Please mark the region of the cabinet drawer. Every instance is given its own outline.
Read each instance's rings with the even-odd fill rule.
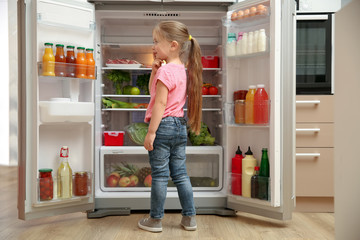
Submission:
[[[296,148],[296,196],[319,196],[326,197],[333,196],[334,194],[334,150],[333,148]]]
[[[296,122],[334,122],[334,96],[330,95],[323,95],[325,96],[318,95],[308,96],[310,95],[305,96],[298,95],[296,98]]]
[[[305,123],[303,124],[296,124],[296,147],[333,147],[334,145],[333,134],[334,128],[334,124],[332,123]]]

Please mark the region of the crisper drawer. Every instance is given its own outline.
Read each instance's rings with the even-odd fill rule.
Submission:
[[[312,95],[314,96],[308,95],[304,96],[300,95],[296,95],[296,122],[334,122],[334,96],[330,95]]]
[[[142,147],[103,147],[101,148],[100,165],[100,182],[101,190],[105,192],[141,191],[150,191],[151,183],[151,171],[149,163],[148,152]],[[219,191],[222,187],[223,171],[222,146],[202,146],[198,147],[186,146],[186,153],[187,159],[186,161],[187,169],[194,191]],[[169,177],[168,187],[168,191],[177,191],[175,186]]]
[[[305,123],[303,124],[296,124],[296,147],[333,147],[334,145],[333,133],[334,131],[334,124],[332,123]]]
[[[296,148],[296,196],[303,197],[307,196],[316,197],[323,197],[334,196],[334,158],[333,156],[334,152],[334,148]]]

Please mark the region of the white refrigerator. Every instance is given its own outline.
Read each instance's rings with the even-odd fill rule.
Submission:
[[[234,215],[238,210],[277,219],[290,219],[295,202],[295,157],[295,43],[295,2],[288,1],[256,0],[233,3],[235,1],[140,1],[107,1],[19,0],[19,135],[19,184],[18,207],[20,219],[29,219],[75,212],[87,212],[90,219],[110,215],[126,215],[137,210],[148,210],[150,206],[150,187],[141,182],[135,186],[109,184],[108,179],[112,172],[132,165],[132,175],[139,175],[142,170],[149,167],[147,151],[130,139],[127,131],[117,146],[106,144],[105,132],[123,132],[129,124],[142,122],[146,109],[133,107],[135,102],[140,104],[149,102],[149,95],[141,91],[140,95],[119,94],[109,76],[111,72],[121,70],[122,74],[129,76],[129,85],[135,86],[141,77],[150,73],[152,36],[152,29],[157,22],[170,19],[183,22],[188,26],[190,34],[199,41],[203,56],[211,60],[209,65],[203,67],[203,81],[219,88],[217,95],[203,95],[203,121],[216,141],[210,146],[194,146],[189,142],[186,149],[188,173],[193,186],[197,214]],[[250,145],[259,166],[262,148],[268,148],[270,168],[268,200],[264,200],[233,194],[231,166],[238,145],[244,153]],[[54,76],[43,76],[43,65],[44,43],[48,43],[78,46],[94,49],[94,57],[96,64],[96,79]],[[270,100],[268,124],[236,124],[234,120],[234,92],[258,84],[264,84]],[[266,35],[266,50],[243,54],[226,54],[228,33],[253,32],[264,28]],[[57,194],[57,170],[60,164],[59,155],[62,146],[69,146],[69,162],[74,175],[72,198],[60,198]],[[41,200],[41,184],[39,169],[52,169],[52,200]],[[174,210],[181,209],[175,188],[169,180],[167,199],[164,208]],[[88,176],[86,195],[76,195],[76,172],[86,172]],[[107,108],[103,103],[103,99],[112,99],[133,104],[122,108]],[[112,64],[115,59],[128,59],[140,62],[141,66]],[[249,10],[248,16],[231,20],[232,13]],[[250,10],[260,5],[267,9],[263,12]]]

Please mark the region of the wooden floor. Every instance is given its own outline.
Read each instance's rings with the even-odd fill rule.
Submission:
[[[163,222],[163,233],[152,233],[141,230],[137,226],[137,222],[145,213],[140,213],[132,214],[129,216],[113,216],[97,219],[88,219],[84,213],[77,213],[28,221],[25,221],[17,219],[17,167],[10,167],[0,166],[0,240],[14,239],[39,240],[55,240],[62,239],[66,240],[97,239],[109,240],[118,239],[144,240],[151,239],[230,239],[234,240],[243,239],[249,239],[253,240],[258,239],[273,240],[286,239],[314,239],[318,240],[329,239],[334,239],[334,214],[330,213],[293,213],[293,219],[289,221],[283,221],[273,220],[249,214],[239,212],[237,217],[223,217],[211,215],[197,215],[198,230],[193,232],[184,231],[179,224],[181,218],[180,213],[166,213]]]

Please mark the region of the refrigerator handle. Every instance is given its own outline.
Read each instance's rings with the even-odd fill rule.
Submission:
[[[320,132],[320,128],[296,128],[296,132],[313,132],[315,133]]]
[[[297,99],[296,104],[314,104],[317,105],[315,104],[320,104],[320,100],[298,100]]]

